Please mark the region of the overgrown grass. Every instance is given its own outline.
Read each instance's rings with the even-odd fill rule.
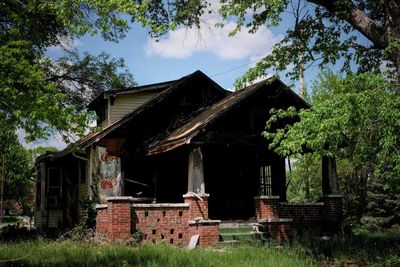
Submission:
[[[346,236],[335,236],[328,239],[321,238],[311,234],[305,235],[300,238],[295,239],[292,249],[303,251],[306,255],[311,256],[320,263],[331,266],[400,266],[400,232],[366,232],[359,232],[355,234]]]
[[[34,242],[14,243],[0,245],[0,265],[11,266],[152,266],[260,266],[370,266],[400,266],[400,233],[389,232],[369,233],[364,232],[349,236],[339,236],[326,239],[312,235],[305,235],[297,239],[289,246],[278,247],[273,244],[262,246],[242,246],[229,248],[219,251],[204,249],[187,250],[170,246],[157,246],[147,245],[136,247],[121,245],[114,245],[100,246],[89,242],[68,240],[60,242],[40,240]]]
[[[175,248],[171,246],[155,246],[147,245],[136,248],[121,245],[105,246],[88,245],[83,243],[68,241],[60,242],[39,241],[12,245],[3,245],[0,249],[0,262],[9,266],[123,266],[231,266],[317,266],[313,260],[305,256],[299,255],[287,248],[245,246],[236,248],[227,249],[223,251],[216,251],[205,249],[196,249],[191,251],[184,249]]]

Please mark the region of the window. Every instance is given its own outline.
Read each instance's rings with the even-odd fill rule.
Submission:
[[[201,90],[197,89],[198,90],[194,90],[187,94],[183,96],[183,97],[181,100],[181,105],[184,106],[201,106],[205,101],[204,102],[205,98],[203,93]]]
[[[59,168],[49,168],[48,171],[48,190],[47,195],[48,201],[47,199],[48,207],[51,208],[61,208],[62,192],[62,180],[61,169]]]
[[[99,126],[103,124],[107,124],[108,109],[107,106],[105,106],[96,111],[97,115],[97,126]]]
[[[41,205],[41,180],[42,178],[41,167],[39,164],[36,168],[36,193],[35,191],[36,197],[35,199],[36,207],[40,207]]]
[[[270,196],[272,195],[271,186],[271,166],[264,166],[260,167],[260,189],[260,196]]]

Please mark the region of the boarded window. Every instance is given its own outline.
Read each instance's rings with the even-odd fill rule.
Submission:
[[[270,196],[272,195],[271,184],[271,166],[263,166],[261,167],[260,168],[260,192],[259,192],[261,196]]]
[[[61,202],[62,198],[62,176],[61,169],[59,168],[49,168],[48,171],[48,185],[47,198],[48,207],[51,208],[61,208],[62,204]]]

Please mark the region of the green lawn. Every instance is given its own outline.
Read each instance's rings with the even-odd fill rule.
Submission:
[[[300,266],[317,266],[312,259],[298,255],[285,248],[265,247],[252,247],[248,246],[235,248],[226,249],[223,251],[214,251],[206,249],[196,249],[191,251],[184,249],[175,248],[170,246],[154,246],[148,245],[137,248],[119,245],[109,246],[101,246],[91,245],[80,242],[65,241],[61,242],[40,241],[36,242],[21,243],[14,245],[2,245],[0,249],[0,263],[9,266],[123,266]],[[17,259],[13,261],[6,261],[11,259]]]
[[[116,245],[99,246],[89,242],[68,240],[62,242],[43,240],[15,243],[0,244],[0,266],[145,266],[227,266],[231,267],[238,266],[309,266],[400,266],[400,233],[387,233],[363,233],[347,237],[336,237],[326,240],[313,236],[305,236],[298,238],[289,246],[277,247],[273,244],[262,246],[262,245],[230,247],[218,251],[207,249],[196,249],[191,251],[170,246],[157,246],[147,245],[136,247]]]

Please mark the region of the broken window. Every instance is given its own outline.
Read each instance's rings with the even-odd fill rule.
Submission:
[[[270,196],[272,195],[271,184],[271,166],[261,166],[260,169],[260,192],[260,196]]]
[[[107,123],[108,110],[107,106],[105,106],[96,111],[97,115],[97,126],[106,125]]]
[[[62,181],[61,168],[49,168],[48,171],[48,187],[47,198],[48,207],[51,208],[61,208],[62,190]]]

